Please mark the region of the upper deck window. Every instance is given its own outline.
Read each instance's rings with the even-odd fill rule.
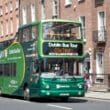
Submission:
[[[27,42],[35,40],[37,40],[38,34],[38,29],[36,25],[34,26],[30,26],[32,25],[25,27],[26,28],[21,28],[19,31],[19,41],[22,42]]]
[[[76,40],[74,39],[78,40],[81,39],[80,28],[81,25],[79,23],[75,23],[61,22],[46,22],[44,23],[43,24],[43,39],[46,40]]]

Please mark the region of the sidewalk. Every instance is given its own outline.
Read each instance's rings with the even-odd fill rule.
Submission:
[[[100,92],[88,91],[85,95],[85,97],[89,98],[102,99],[106,100],[110,100],[110,92]]]

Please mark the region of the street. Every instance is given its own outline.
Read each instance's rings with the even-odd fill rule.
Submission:
[[[18,98],[16,100],[16,98],[0,97],[0,110],[110,110],[110,101],[108,100],[100,100],[85,98],[70,98],[68,102],[62,102],[59,100],[57,100],[53,99],[55,100],[49,99],[51,100],[47,99],[49,100],[45,99],[46,100],[42,99],[43,100],[38,99],[34,99],[30,101],[26,101]]]

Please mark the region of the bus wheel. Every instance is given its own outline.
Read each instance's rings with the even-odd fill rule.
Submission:
[[[24,99],[26,100],[30,100],[30,97],[29,92],[30,92],[28,87],[27,87],[25,88],[24,89]]]

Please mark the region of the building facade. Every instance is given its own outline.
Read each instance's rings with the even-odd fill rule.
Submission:
[[[19,24],[19,0],[0,0],[0,42],[4,41],[5,40],[13,39],[15,35],[18,30]]]
[[[20,5],[19,8],[20,6],[19,10],[20,14],[19,18],[20,22],[20,26],[22,25],[26,25],[25,24],[33,22],[37,20],[37,14],[38,10],[37,5],[37,0],[19,0]]]
[[[83,33],[85,42],[85,54],[87,54],[87,58],[85,60],[83,64],[84,68],[84,71],[82,71],[90,74],[90,79],[91,77],[92,84],[100,84],[104,86],[105,88],[109,88],[110,86],[110,62],[110,41],[109,37],[110,33],[109,27],[110,27],[109,21],[110,23],[110,14],[109,10],[110,10],[109,6],[110,2],[109,0],[34,0],[35,6],[36,7],[35,11],[36,15],[35,20],[46,19],[50,19],[59,18],[63,19],[80,20],[82,24]],[[26,2],[21,3],[22,6],[26,6],[29,7],[29,3],[30,5],[33,4],[26,1],[28,0],[21,0]],[[26,17],[28,22],[30,22],[33,20],[28,21],[28,19],[32,17],[32,11],[30,11],[30,15],[28,12],[28,17]],[[27,10],[29,13],[29,9],[33,10],[30,8],[28,8]],[[22,10],[22,8],[19,9]],[[23,10],[22,13],[23,15]]]
[[[75,20],[80,20],[82,24],[83,33],[85,42],[85,46],[84,48],[86,56],[85,60],[82,65],[83,65],[83,69],[82,74],[87,72],[90,76],[90,80],[91,78],[92,85],[96,85],[99,84],[107,89],[110,88],[110,39],[109,37],[110,33],[110,9],[109,4],[110,6],[110,0],[30,0],[19,0],[19,19],[20,25],[22,25],[43,19],[53,19],[57,18]],[[3,14],[4,15],[0,16],[1,30],[6,29],[4,28],[8,29],[3,25],[12,19],[12,14],[10,11],[8,14],[5,13],[7,1],[10,3],[9,1],[12,1],[14,9],[16,9],[16,5],[13,4],[15,4],[17,0],[1,0],[0,5],[0,10],[2,7],[4,11],[3,13],[0,11],[0,14],[2,13]],[[0,37],[1,41],[5,39],[3,38],[8,38],[7,35],[7,31],[2,31],[1,32]],[[14,15],[13,22],[15,25],[14,20],[17,16],[18,11],[17,10],[13,10],[15,14],[13,14],[13,17]],[[14,28],[15,30],[18,28]]]

